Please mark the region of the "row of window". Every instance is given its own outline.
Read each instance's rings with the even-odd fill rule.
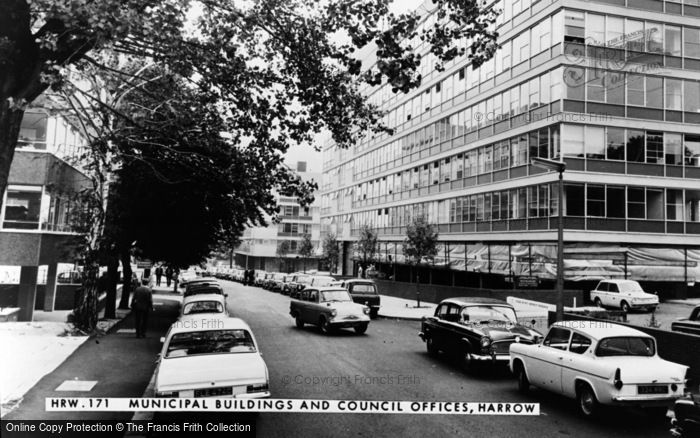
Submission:
[[[286,223],[280,223],[279,226],[279,233],[299,234],[297,235],[310,234],[312,225],[310,224]]]
[[[351,214],[354,228],[366,224],[376,227],[406,226],[415,217],[426,217],[429,222],[440,224],[551,217],[558,215],[558,193],[556,184],[544,184],[488,193],[469,195],[441,201],[433,201],[360,212]],[[563,215],[571,217],[597,217],[601,218],[700,222],[700,191],[647,187],[594,184],[572,184],[566,183],[564,189]]]

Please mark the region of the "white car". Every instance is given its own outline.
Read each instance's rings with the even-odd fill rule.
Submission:
[[[192,295],[184,298],[181,308],[181,316],[187,316],[205,314],[209,316],[227,317],[228,313],[225,298],[223,295],[215,294],[201,294],[199,295]]]
[[[629,327],[604,321],[566,321],[553,324],[545,338],[538,344],[513,343],[510,347],[510,369],[517,377],[519,390],[525,394],[531,385],[577,399],[580,411],[586,416],[592,416],[598,412],[600,405],[655,407],[667,407],[684,394],[687,372],[689,367],[661,359],[658,354],[655,339],[651,336]]]
[[[599,307],[611,307],[618,308],[627,313],[632,309],[655,310],[659,303],[658,295],[646,293],[642,288],[638,282],[631,280],[602,280],[590,294],[590,299]]]
[[[200,324],[195,328],[180,321],[173,324],[164,340],[158,363],[155,382],[155,396],[160,397],[170,397],[191,398],[195,397],[240,398],[264,398],[270,396],[268,369],[258,349],[257,343],[249,326],[239,318],[212,318],[209,324]]]

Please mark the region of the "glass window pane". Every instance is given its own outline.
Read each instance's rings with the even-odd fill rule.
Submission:
[[[607,217],[612,218],[625,218],[625,187],[615,187],[607,186],[606,191],[607,198],[606,201]]]
[[[691,112],[700,112],[700,82],[685,80],[684,85],[683,95],[684,111]]]
[[[700,58],[700,30],[694,28],[684,27],[684,51],[683,56],[688,57],[696,58]]]
[[[608,127],[606,130],[606,158],[609,160],[625,160],[625,130],[622,128],[616,128]]]
[[[605,217],[605,190],[604,186],[600,185],[587,185],[587,215],[595,217]]]
[[[587,77],[586,81],[587,87],[587,100],[601,102],[605,102],[605,89],[603,80],[604,72],[598,69],[589,68],[587,71]]]
[[[564,82],[566,86],[566,98],[569,99],[584,100],[585,71],[583,68],[575,67],[567,67],[564,71]]]
[[[664,52],[669,55],[676,56],[681,56],[681,32],[680,27],[665,25]]]
[[[675,79],[665,78],[665,108],[671,110],[682,110],[682,90],[683,80]]]
[[[561,139],[561,146],[564,157],[584,157],[584,127],[580,125],[563,124],[562,126]]]
[[[664,160],[663,141],[663,132],[647,131],[646,134],[646,162],[653,164],[663,164]]]
[[[635,74],[627,74],[627,105],[633,105],[644,106],[645,102],[644,95],[644,76]]]
[[[628,198],[627,207],[628,213],[628,218],[644,219],[646,217],[645,206],[645,189],[638,187],[628,187],[627,200]]]
[[[684,137],[684,147],[685,165],[687,166],[700,167],[700,135],[686,134]]]
[[[646,107],[662,108],[663,102],[663,97],[662,78],[656,77],[646,76]]]
[[[624,19],[618,17],[606,16],[606,45],[610,47],[621,47],[624,43]]]
[[[682,165],[682,143],[681,134],[668,133],[664,133],[664,140],[665,162],[668,165]]]
[[[644,131],[634,130],[628,130],[627,135],[626,154],[628,162],[645,162],[644,150],[645,136]]]
[[[588,13],[586,17],[585,35],[587,44],[599,46],[605,46],[606,41],[605,36],[605,16],[603,15],[592,14]]]
[[[603,127],[585,126],[585,153],[587,158],[596,159],[605,159],[605,130]]]
[[[645,22],[645,33],[647,40],[647,51],[654,53],[662,53],[664,50],[664,38],[663,25],[659,23],[649,22]]]
[[[3,225],[4,228],[19,229],[38,229],[39,227],[41,204],[41,192],[31,192],[8,189],[5,204],[5,213]]]

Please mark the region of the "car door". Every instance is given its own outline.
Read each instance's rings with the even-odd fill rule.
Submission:
[[[455,304],[449,304],[445,317],[440,321],[443,326],[445,345],[445,350],[455,353],[460,351],[459,347],[461,343],[461,339],[464,337],[462,325],[459,323],[460,311],[460,307]]]
[[[561,377],[561,386],[560,391],[570,397],[576,397],[575,381],[576,377],[581,374],[581,370],[586,371],[590,371],[590,365],[589,363],[592,359],[588,353],[592,343],[592,339],[575,331],[572,334],[568,349],[562,352],[564,358],[563,363]]]
[[[305,300],[305,313],[304,317],[306,322],[314,324],[318,322],[318,313],[317,309],[319,305],[319,294],[318,290],[314,289],[300,291]]]
[[[607,296],[607,301],[606,305],[613,307],[620,307],[621,297],[619,289],[618,284],[614,283],[609,283],[608,287]]]
[[[424,330],[425,334],[432,339],[436,347],[440,349],[444,349],[446,344],[445,341],[445,331],[441,322],[447,314],[449,307],[447,303],[442,303],[437,307],[433,316],[426,319]]]
[[[536,350],[530,359],[533,362],[527,367],[528,377],[533,385],[557,392],[561,393],[561,383],[562,369],[565,352],[567,351],[571,335],[571,330],[560,327],[552,327],[549,331],[543,342],[537,345]]]

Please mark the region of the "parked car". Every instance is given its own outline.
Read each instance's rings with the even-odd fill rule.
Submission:
[[[312,275],[309,282],[308,287],[318,288],[321,287],[328,287],[331,283],[335,281],[335,278],[330,276],[316,275]]]
[[[262,287],[267,290],[272,290],[272,289],[274,285],[274,281],[275,275],[279,274],[275,272],[267,272],[264,279],[262,283]]]
[[[595,289],[590,292],[590,299],[599,307],[609,307],[618,308],[625,312],[635,309],[642,309],[650,311],[654,311],[659,303],[658,295],[646,293],[637,281],[631,280],[603,280],[598,283]]]
[[[687,318],[672,322],[671,327],[672,331],[682,332],[696,335],[700,335],[700,305],[697,305],[691,312],[690,316]]]
[[[357,303],[363,304],[370,307],[370,317],[375,319],[378,315],[378,311],[381,303],[381,299],[378,293],[376,284],[373,280],[365,279],[353,279],[355,278],[343,281],[343,287],[347,289],[354,301]]]
[[[181,316],[186,316],[200,314],[210,314],[217,317],[223,317],[228,316],[227,306],[225,300],[225,296],[218,294],[195,294],[184,298],[181,308]]]
[[[305,324],[318,325],[323,333],[328,334],[340,328],[353,328],[357,334],[365,333],[370,321],[369,314],[370,308],[353,302],[347,290],[340,288],[308,288],[301,291],[299,299],[293,299],[290,304],[290,315],[295,319],[297,328],[303,328]]]
[[[194,284],[187,287],[183,295],[184,298],[194,295],[209,294],[214,294],[221,295],[227,297],[228,295],[224,293],[222,288],[219,284],[213,283],[202,283],[200,284]]]
[[[648,334],[623,325],[600,321],[566,321],[553,324],[540,344],[513,343],[510,347],[510,368],[517,377],[519,390],[524,393],[532,385],[576,399],[581,413],[588,417],[595,415],[601,405],[657,407],[667,407],[684,394],[687,366],[664,360],[659,357],[655,339]]]
[[[673,406],[671,418],[671,435],[678,438],[692,438],[700,436],[700,399],[691,393],[687,393],[685,396],[676,400]]]
[[[182,288],[186,288],[188,286],[196,284],[205,283],[212,283],[219,284],[217,278],[210,276],[205,277],[187,277],[178,282],[178,286]]]
[[[297,273],[292,275],[292,277],[288,285],[289,295],[293,298],[297,298],[300,291],[304,289],[309,284],[310,280],[310,275],[301,273]]]
[[[179,397],[184,398],[207,397],[260,398],[269,397],[269,375],[267,367],[260,353],[254,336],[249,326],[243,321],[237,318],[224,318],[209,327],[204,323],[194,329],[185,324],[173,324],[163,341],[163,345],[158,362],[155,381],[155,393],[157,397]]]
[[[286,274],[282,273],[274,273],[272,278],[270,281],[270,290],[273,291],[277,292],[281,292],[284,285]]]
[[[476,297],[446,298],[437,307],[433,316],[423,318],[419,335],[426,344],[428,353],[434,356],[441,351],[458,357],[465,371],[473,371],[478,363],[507,365],[510,358],[509,347],[514,342],[533,344],[541,337],[541,333],[519,324],[515,310],[510,304],[496,299]]]

